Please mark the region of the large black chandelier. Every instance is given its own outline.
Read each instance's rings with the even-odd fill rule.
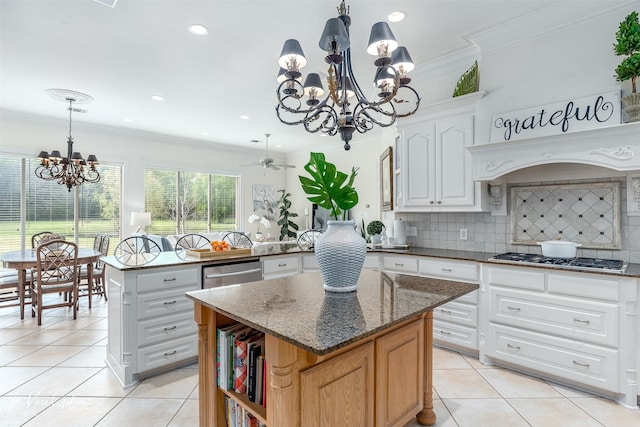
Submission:
[[[85,182],[100,182],[100,175],[96,167],[99,163],[95,155],[90,154],[85,161],[80,153],[73,151],[73,139],[71,135],[72,121],[73,103],[82,104],[87,104],[93,101],[92,97],[86,94],[74,91],[62,89],[47,89],[47,94],[55,100],[69,102],[69,133],[67,141],[67,154],[64,158],[58,150],[52,150],[50,155],[47,151],[41,151],[38,156],[40,163],[35,170],[35,175],[40,178],[49,181],[57,181],[58,184],[66,185],[70,192],[72,187],[77,186]]]
[[[328,19],[319,42],[320,48],[328,53],[324,60],[329,64],[327,80],[328,89],[326,96],[319,74],[309,73],[303,83],[301,70],[307,62],[299,42],[293,38],[285,41],[279,60],[280,69],[278,81],[276,114],[281,122],[290,125],[302,124],[309,133],[321,132],[332,136],[339,132],[346,151],[350,149],[349,143],[355,130],[363,134],[376,126],[387,127],[393,125],[397,118],[413,115],[417,110],[421,101],[418,93],[408,85],[411,80],[406,74],[414,69],[414,64],[406,48],[398,44],[387,22],[378,22],[372,26],[367,52],[377,57],[374,63],[377,68],[373,80],[377,99],[368,99],[355,78],[352,68],[349,32],[350,20],[349,9],[343,0],[337,9],[339,17]]]

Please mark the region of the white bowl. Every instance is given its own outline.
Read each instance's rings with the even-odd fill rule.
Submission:
[[[582,245],[581,244],[572,242],[556,240],[551,241],[537,242],[538,245],[541,245],[542,250],[542,254],[546,257],[561,258],[576,258],[576,248]]]

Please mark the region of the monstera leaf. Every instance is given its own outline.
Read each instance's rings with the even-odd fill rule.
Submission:
[[[478,64],[476,60],[472,67],[467,70],[460,78],[457,83],[455,89],[453,93],[453,97],[464,95],[478,91],[479,87],[479,79]]]
[[[358,201],[358,195],[353,185],[354,180],[357,174],[357,168],[353,168],[350,176],[343,172],[337,170],[335,165],[326,161],[323,153],[311,153],[309,162],[304,167],[311,177],[299,176],[302,187],[306,194],[309,201],[331,211],[334,219],[338,220],[340,215],[345,215],[346,211],[357,205]]]

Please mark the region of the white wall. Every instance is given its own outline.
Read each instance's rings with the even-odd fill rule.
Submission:
[[[243,149],[226,145],[193,141],[145,133],[135,133],[117,129],[87,125],[74,120],[72,131],[74,142],[74,150],[81,152],[85,156],[95,154],[100,161],[106,164],[119,164],[123,166],[123,198],[122,223],[123,237],[132,233],[135,227],[129,225],[130,212],[144,210],[144,168],[148,166],[161,167],[199,172],[240,174],[241,196],[239,230],[256,232],[257,224],[249,224],[247,220],[253,209],[251,188],[253,184],[268,184],[280,189],[285,185],[285,173],[281,171],[273,171],[258,167],[239,167],[238,165],[257,161],[265,153],[260,150]],[[0,117],[0,152],[24,155],[35,158],[41,150],[50,151],[56,149],[66,153],[66,137],[68,133],[68,121],[64,120],[30,116],[4,111]]]

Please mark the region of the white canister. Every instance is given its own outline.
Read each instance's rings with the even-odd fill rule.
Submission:
[[[394,220],[394,228],[393,243],[396,245],[406,245],[406,221],[398,220]]]

